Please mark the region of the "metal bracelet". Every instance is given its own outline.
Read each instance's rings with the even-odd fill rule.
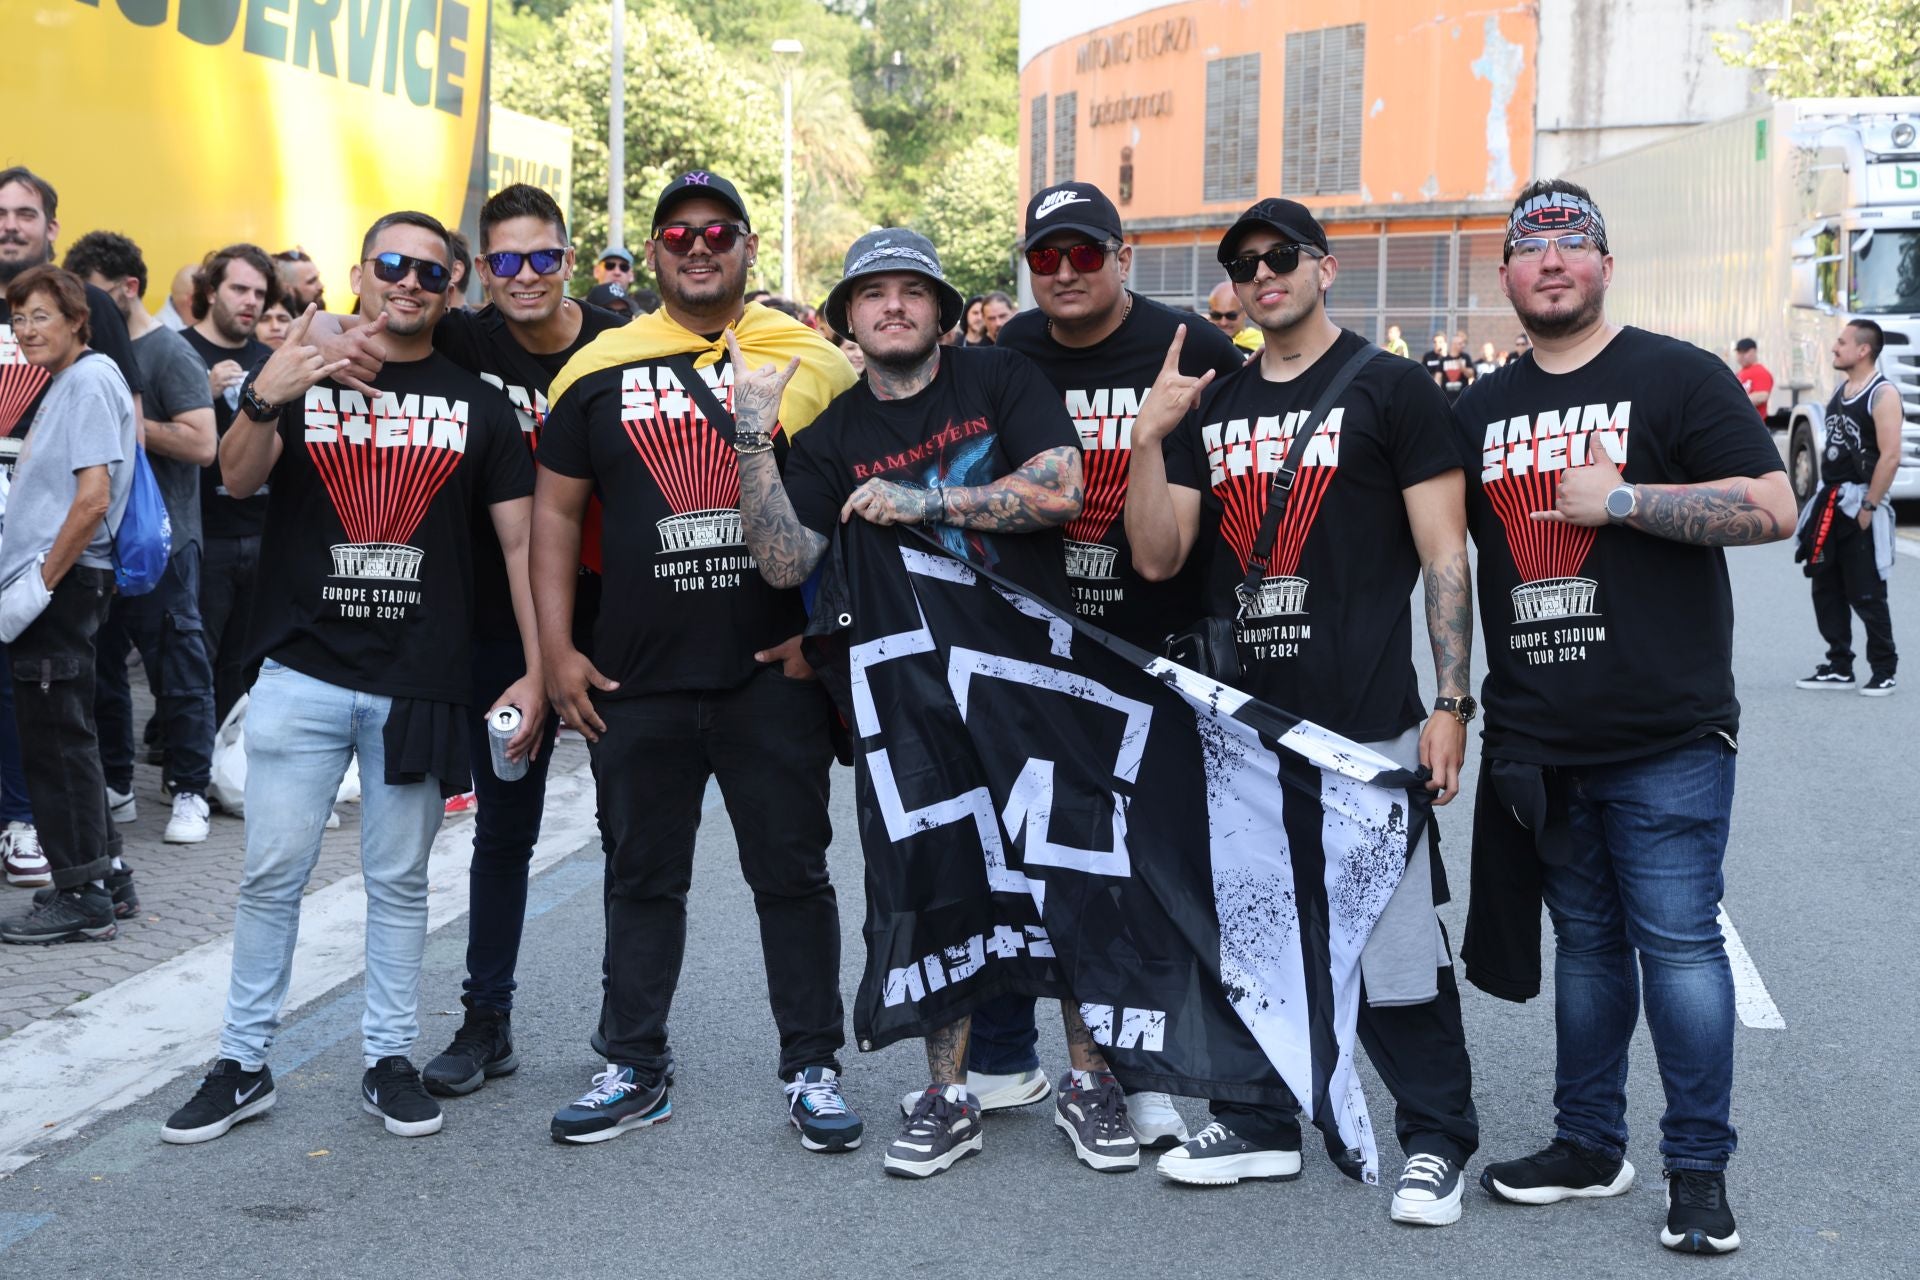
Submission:
[[[772,436],[766,433],[741,433],[736,435],[733,443],[736,453],[746,455],[764,453],[773,449],[774,443]]]

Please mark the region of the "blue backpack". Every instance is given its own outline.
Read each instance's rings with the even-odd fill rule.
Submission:
[[[135,444],[132,479],[121,521],[113,535],[116,588],[121,595],[138,596],[152,592],[159,584],[167,568],[171,550],[171,522],[144,448]]]

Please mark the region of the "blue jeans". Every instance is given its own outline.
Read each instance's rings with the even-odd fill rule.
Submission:
[[[1567,768],[1572,849],[1568,866],[1543,865],[1543,891],[1556,937],[1557,1135],[1616,1158],[1624,1154],[1628,1137],[1625,1118],[1629,1044],[1638,1021],[1641,991],[1665,1094],[1661,1149],[1668,1169],[1724,1170],[1737,1142],[1729,1119],[1735,1010],[1732,977],[1717,919],[1735,778],[1735,753],[1720,736],[1712,735],[1650,757],[1615,764]]]
[[[1017,1074],[1038,1068],[1035,997],[1009,993],[983,1002],[972,1015],[966,1066],[971,1071],[986,1074]]]
[[[350,758],[358,756],[362,790],[361,855],[367,896],[364,1055],[375,1058],[408,1054],[417,1038],[420,976],[427,926],[427,860],[445,809],[435,780],[402,786],[385,784],[383,731],[391,699],[331,685],[269,659],[251,692],[246,721],[246,862],[236,910],[232,975],[219,1054],[253,1071],[265,1063],[291,977],[302,895],[319,854],[323,829]]]
[[[157,590],[139,597],[116,596],[97,639],[95,708],[106,784],[120,793],[132,790],[135,728],[127,659],[128,647],[138,649],[155,688],[157,713],[165,741],[165,779],[169,791],[205,795],[210,779],[211,752],[215,735],[213,673],[202,628],[199,601],[201,548],[190,542],[175,550]]]
[[[20,740],[14,714],[10,661],[6,646],[0,644],[0,824],[15,822],[33,825],[34,819],[26,788],[26,781],[20,747]]]

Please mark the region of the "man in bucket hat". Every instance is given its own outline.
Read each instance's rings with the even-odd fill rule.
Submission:
[[[745,539],[765,578],[779,588],[804,582],[824,554],[836,521],[853,514],[879,525],[925,525],[958,557],[995,569],[1064,610],[1071,608],[1062,529],[1082,511],[1083,495],[1079,438],[1058,394],[1027,358],[998,348],[942,348],[938,338],[960,320],[964,300],[946,280],[932,243],[910,231],[884,228],[859,238],[847,253],[843,279],[828,296],[822,314],[835,332],[860,346],[866,378],[837,399],[794,444],[782,483],[768,444],[788,372],[771,365],[752,370],[736,358],[742,515]],[[931,1084],[915,1101],[884,1162],[889,1173],[910,1178],[934,1175],[982,1148],[981,1102],[967,1087],[966,1064],[970,1019],[964,1018],[926,1037]],[[1075,1011],[1066,1014],[1073,1070],[1063,1086],[1076,1105],[1060,1108],[1061,1122],[1082,1161],[1105,1171],[1138,1167],[1138,1147],[1127,1123],[1124,1096]]]

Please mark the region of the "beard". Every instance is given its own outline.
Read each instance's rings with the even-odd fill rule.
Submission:
[[[34,254],[31,241],[10,238],[0,242],[0,247],[10,250],[20,251],[17,256],[0,256],[0,285],[10,284],[15,278],[32,267],[49,263],[53,260],[50,245],[44,246],[38,255]]]
[[[209,309],[209,316],[218,332],[229,341],[238,344],[253,336],[253,327],[240,322],[235,313],[229,310],[216,299]]]
[[[1519,301],[1514,299],[1515,312],[1524,326],[1534,338],[1560,339],[1583,331],[1601,320],[1604,314],[1604,289],[1595,289],[1577,308],[1564,312],[1530,310]]]
[[[679,270],[659,273],[659,290],[664,300],[673,302],[677,307],[690,312],[705,312],[739,305],[744,298],[745,265],[743,260],[736,260],[730,255],[715,257],[716,273],[697,282],[688,282]]]
[[[897,349],[887,352],[877,352],[862,344],[861,349],[867,368],[897,375],[909,374],[920,368],[933,353],[939,343],[939,335],[935,334],[916,335],[919,339],[911,349]]]

